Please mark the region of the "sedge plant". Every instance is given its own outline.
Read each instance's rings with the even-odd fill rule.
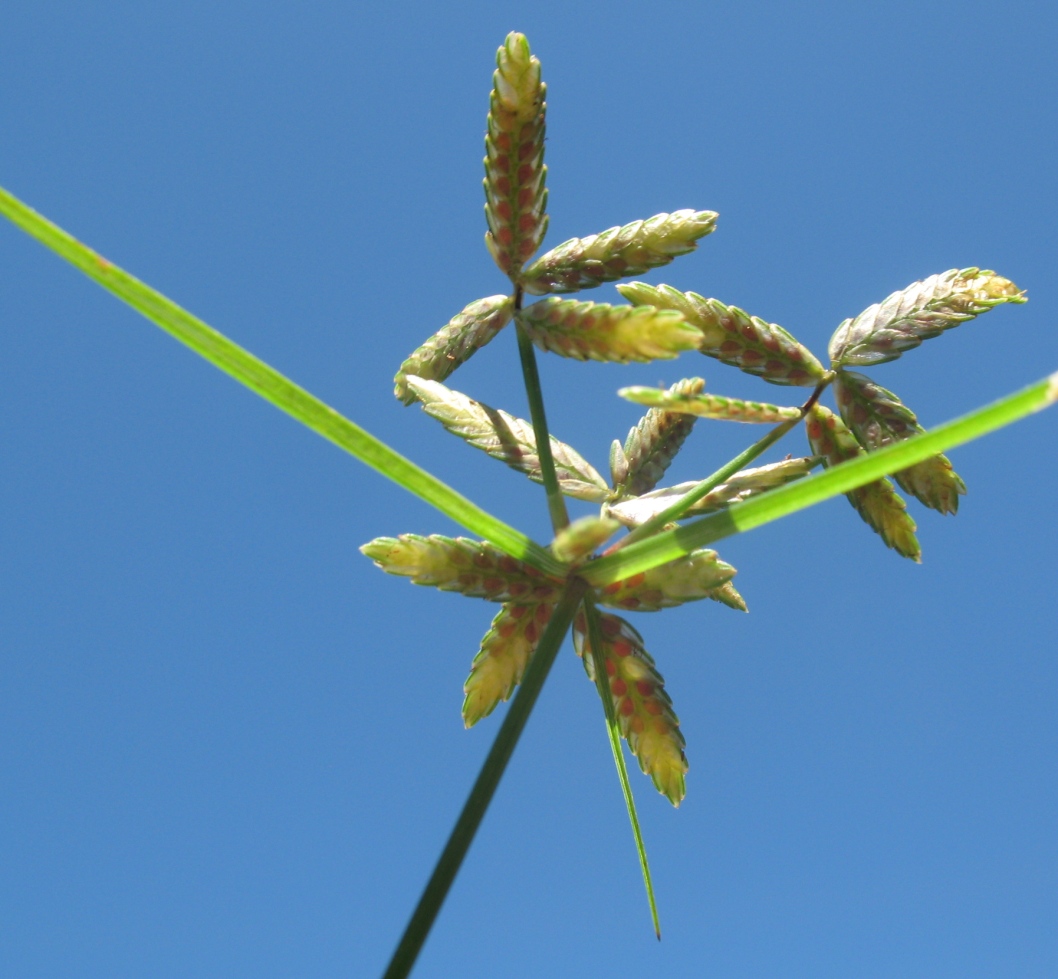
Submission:
[[[995,307],[1025,302],[1025,293],[1010,280],[985,269],[965,268],[929,275],[839,324],[822,358],[782,328],[714,298],[675,286],[625,280],[616,286],[625,304],[591,302],[568,296],[670,264],[716,230],[718,214],[709,210],[680,209],[565,242],[540,255],[548,223],[545,153],[546,87],[526,37],[512,32],[499,49],[487,120],[484,190],[487,250],[511,283],[508,292],[471,302],[399,365],[394,394],[406,406],[417,405],[449,433],[541,485],[554,536],[546,545],[505,524],[156,291],[99,255],[1,189],[0,213],[173,336],[284,411],[460,524],[472,537],[402,534],[377,537],[360,550],[388,574],[494,604],[463,686],[462,718],[472,728],[511,699],[487,757],[385,973],[392,978],[409,974],[489,805],[556,656],[568,635],[598,696],[643,875],[654,929],[661,936],[651,878],[625,758],[625,745],[659,793],[677,807],[686,793],[687,753],[673,699],[639,629],[627,616],[704,600],[746,612],[732,567],[709,545],[843,493],[871,530],[900,557],[920,561],[917,527],[898,489],[939,514],[955,514],[966,487],[943,452],[1058,401],[1058,373],[927,433],[898,396],[864,373]],[[618,394],[647,409],[640,421],[610,448],[609,473],[601,475],[579,452],[550,433],[536,351],[574,359],[626,363],[685,357],[689,376],[666,388],[625,387]],[[446,384],[459,367],[504,330],[517,347],[531,418],[519,419]],[[715,472],[695,481],[663,486],[666,472],[701,419],[766,426],[766,433]],[[700,373],[717,362],[788,390],[781,405],[714,394]],[[763,463],[759,457],[797,429],[806,434],[798,455]],[[598,513],[570,521],[566,498],[595,504]]]

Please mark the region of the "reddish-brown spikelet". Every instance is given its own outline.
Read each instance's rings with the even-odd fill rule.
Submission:
[[[634,282],[617,286],[618,291],[631,302],[648,304],[681,312],[689,322],[698,327],[702,335],[699,349],[705,354],[774,384],[783,385],[812,386],[824,379],[826,371],[816,357],[780,326],[771,324],[740,309],[692,292],[681,293],[670,286]]]
[[[466,307],[404,361],[395,377],[395,396],[408,406],[416,400],[416,394],[408,388],[407,375],[441,382],[479,349],[488,343],[510,320],[513,310],[513,297],[498,295],[476,301]]]
[[[885,543],[902,555],[919,563],[921,550],[915,534],[916,525],[906,510],[906,504],[895,491],[890,480],[882,478],[852,491],[846,496],[865,522],[880,535]],[[855,458],[863,452],[853,435],[838,416],[825,407],[817,404],[809,412],[805,420],[807,434],[813,452],[822,457],[826,468]]]
[[[894,394],[859,373],[843,370],[838,372],[834,384],[835,395],[843,418],[861,445],[871,451],[924,431],[913,412]],[[912,494],[924,504],[944,514],[957,512],[959,496],[965,494],[967,488],[945,455],[937,455],[893,475],[904,491]]]
[[[650,306],[624,306],[550,298],[533,304],[516,315],[527,336],[541,349],[575,359],[628,363],[674,358],[682,351],[696,349],[700,339],[698,330],[686,322],[680,313],[668,310],[663,311]]]
[[[554,603],[563,586],[563,581],[546,576],[530,566],[507,555],[489,543],[463,538],[450,538],[439,535],[423,536],[405,533],[397,538],[381,537],[364,545],[359,549],[387,573],[408,577],[415,583],[498,602],[512,601],[523,604]]]
[[[650,776],[655,786],[676,807],[685,796],[685,777],[688,767],[684,750],[685,742],[662,677],[655,667],[653,659],[645,649],[641,636],[630,624],[616,615],[600,613],[603,647],[601,651],[618,726],[644,773]],[[576,651],[583,659],[589,677],[594,679],[594,662],[584,614],[581,610],[575,619],[574,640]]]
[[[522,677],[553,610],[553,605],[545,603],[533,605],[506,603],[493,619],[490,629],[483,638],[464,688],[465,697],[462,708],[462,716],[467,729],[492,712],[499,702],[507,700]]]
[[[735,576],[735,568],[718,558],[716,551],[699,549],[670,562],[598,588],[598,599],[601,604],[630,611],[655,611],[710,597],[712,592]]]
[[[489,228],[486,243],[497,264],[504,273],[516,278],[523,265],[539,247],[547,228],[544,152],[546,104],[546,87],[541,81],[539,60],[531,54],[527,38],[513,31],[499,49],[487,123],[485,170],[486,216]]]

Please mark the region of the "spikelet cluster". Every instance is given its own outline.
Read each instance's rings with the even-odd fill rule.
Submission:
[[[533,304],[517,314],[518,321],[534,344],[543,350],[576,359],[626,363],[675,358],[680,352],[696,349],[700,341],[699,332],[678,313],[649,306],[624,306],[550,298]]]
[[[714,230],[718,215],[714,212],[685,209],[640,220],[587,237],[570,239],[540,257],[524,270],[520,280],[526,292],[533,294],[568,293],[590,288],[631,275],[637,275],[669,263],[676,257],[693,251],[698,240]]]
[[[547,229],[544,149],[545,137],[546,87],[541,80],[540,62],[531,52],[525,35],[511,32],[498,52],[487,124],[484,189],[486,197],[485,213],[489,229],[486,235],[486,243],[500,270],[514,278],[540,245]]]
[[[688,767],[684,751],[685,742],[663,680],[644,644],[641,636],[627,621],[609,613],[600,613],[601,655],[619,728],[644,773],[650,777],[658,790],[676,807],[685,796],[685,777]],[[580,610],[574,622],[574,639],[576,651],[582,658],[590,678],[595,679],[593,652],[584,613]]]
[[[883,478],[865,485],[845,495],[867,524],[878,533],[886,544],[900,554],[917,562],[921,560],[921,551],[915,532],[917,526],[906,510],[906,504],[896,492],[888,479]],[[853,435],[838,416],[823,406],[815,405],[806,416],[806,430],[813,452],[822,457],[824,466],[830,467],[855,458],[863,452]]]
[[[1000,304],[1026,302],[1025,293],[1009,280],[990,271],[972,268],[954,269],[929,277],[889,296],[882,302],[869,307],[853,319],[845,320],[836,330],[827,349],[834,367],[868,366],[894,360],[907,350]]]

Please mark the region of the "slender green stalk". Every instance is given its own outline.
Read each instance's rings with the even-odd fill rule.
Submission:
[[[583,579],[571,579],[555,608],[487,757],[440,857],[384,975],[384,979],[402,979],[409,974],[465,857],[503,774],[587,587]]]
[[[523,534],[499,520],[398,453],[293,382],[155,290],[123,271],[0,188],[0,213],[181,342],[298,421],[444,513],[471,532],[479,535],[504,551],[546,573],[562,576],[564,568],[550,553]]]
[[[1026,388],[924,433],[731,506],[722,512],[705,517],[677,529],[660,533],[586,566],[582,573],[594,585],[606,584],[646,570],[716,541],[760,526],[903,469],[1017,421],[1058,401],[1058,372]]]
[[[548,509],[555,533],[569,524],[569,520],[564,498],[559,487],[552,454],[540,380],[533,345],[516,319],[516,329],[521,365],[540,462],[542,479],[546,494]],[[516,309],[521,307],[522,293],[520,287],[516,293]]]
[[[621,738],[602,653],[603,641],[599,613],[590,595],[583,601],[593,661],[596,687],[603,705],[609,742],[619,777],[622,793],[631,824],[653,924],[656,936],[660,940],[661,934],[655,896],[649,864],[621,743]]]

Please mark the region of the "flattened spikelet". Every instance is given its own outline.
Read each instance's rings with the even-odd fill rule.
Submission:
[[[424,411],[441,422],[448,431],[463,439],[469,444],[528,476],[533,481],[542,483],[542,474],[534,431],[530,423],[476,401],[437,382],[410,377],[406,381],[410,389],[422,403]],[[610,494],[603,477],[571,447],[551,436],[550,443],[560,489],[567,496],[600,503]]]
[[[699,349],[705,354],[774,384],[785,385],[813,386],[823,379],[826,372],[815,356],[780,326],[771,324],[740,309],[692,292],[681,293],[670,286],[635,282],[616,286],[618,290],[629,302],[648,304],[681,312],[688,322],[699,328],[702,336]]]
[[[645,649],[641,636],[630,624],[616,615],[600,613],[603,648],[601,652],[609,680],[610,693],[619,728],[644,773],[651,778],[655,786],[676,807],[685,796],[685,777],[688,767],[684,751],[685,743],[671,701],[664,688],[664,680],[655,667],[653,659]],[[574,648],[582,658],[589,676],[594,679],[592,652],[583,611],[574,620]]]
[[[529,605],[506,603],[494,618],[490,628],[482,640],[480,650],[473,661],[470,673],[464,687],[465,698],[461,709],[464,723],[467,729],[492,712],[499,702],[508,700],[516,685],[520,682],[553,610],[553,604]]]
[[[552,552],[557,559],[566,563],[573,563],[592,553],[612,536],[620,526],[619,522],[611,518],[589,515],[578,519],[559,531],[551,545]]]
[[[736,569],[718,558],[716,551],[700,548],[673,561],[598,588],[598,599],[601,604],[626,610],[655,611],[710,597],[710,593],[734,577]]]
[[[695,349],[699,342],[699,331],[687,323],[679,313],[647,306],[623,306],[550,298],[533,304],[516,316],[534,344],[544,350],[575,359],[629,363],[673,358],[683,351]]]
[[[843,419],[861,444],[868,450],[874,450],[923,432],[914,413],[894,394],[859,373],[843,370],[838,372],[833,387]],[[965,483],[954,471],[946,456],[937,455],[893,475],[902,488],[913,495],[925,505],[944,514],[957,512],[959,496],[966,493]]]
[[[796,407],[787,407],[700,392],[682,391],[671,388],[667,390],[649,387],[634,386],[619,389],[618,395],[636,404],[647,405],[667,411],[720,420],[756,423],[775,423],[800,418],[800,409]]]
[[[450,538],[439,535],[423,536],[405,533],[397,538],[381,537],[364,545],[359,549],[387,573],[410,578],[414,584],[424,585],[498,602],[551,603],[556,601],[563,585],[562,581],[548,577],[526,564],[505,554],[489,543],[465,538]]]
[[[715,230],[716,212],[686,209],[657,215],[587,237],[570,239],[540,257],[524,271],[521,280],[527,293],[538,294],[575,292],[668,264],[676,257],[694,251],[697,240]]]
[[[415,395],[408,387],[406,377],[410,375],[425,379],[442,381],[479,349],[488,343],[510,320],[513,312],[513,297],[498,295],[476,301],[466,307],[404,361],[394,379],[395,384],[394,395],[407,406],[415,401]]]
[[[990,271],[972,267],[960,270],[954,269],[927,278],[889,296],[881,303],[872,305],[857,316],[840,324],[830,341],[829,352],[834,367],[868,366],[896,359],[905,351],[1000,304],[1026,302],[1025,293],[1009,280]]]
[[[539,247],[547,228],[544,152],[546,103],[546,86],[541,82],[539,60],[531,54],[527,38],[513,31],[497,53],[497,64],[487,123],[485,170],[486,217],[489,228],[485,242],[500,269],[514,279],[522,266]]]
[[[902,555],[919,563],[921,550],[915,534],[916,525],[906,510],[906,505],[895,491],[890,480],[882,478],[845,495],[866,523],[880,535],[885,543]],[[825,407],[816,404],[806,417],[806,431],[813,451],[823,457],[824,466],[829,467],[857,457],[863,451],[852,434],[839,417]]]

